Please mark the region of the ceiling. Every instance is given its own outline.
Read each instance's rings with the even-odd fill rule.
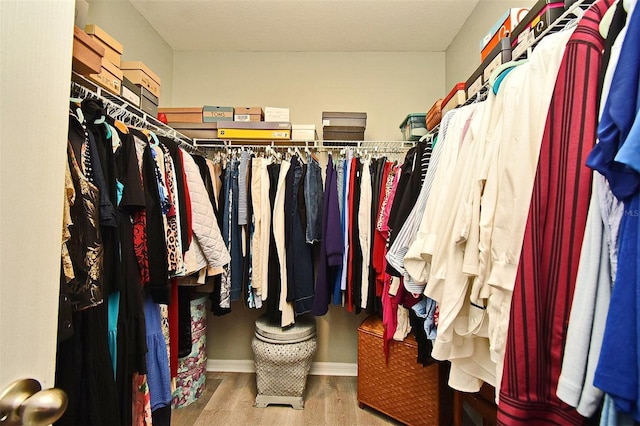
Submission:
[[[233,0],[129,0],[133,5],[169,45],[176,51],[226,51],[275,52],[279,51],[344,52],[369,51],[413,52],[445,51],[480,0]]]

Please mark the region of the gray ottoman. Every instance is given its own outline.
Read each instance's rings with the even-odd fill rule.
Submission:
[[[302,409],[304,405],[303,395],[306,385],[306,379],[317,347],[315,321],[312,317],[298,317],[294,326],[284,329],[277,324],[273,324],[264,316],[256,320],[256,329],[252,344],[256,371],[257,391],[255,406],[263,408],[270,404],[283,404],[290,405],[295,409]]]

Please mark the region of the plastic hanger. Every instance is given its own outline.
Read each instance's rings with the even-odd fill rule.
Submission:
[[[611,23],[619,2],[620,1],[616,0],[607,10],[601,20],[599,27],[599,32],[603,38],[607,38]],[[624,1],[623,6],[624,8]]]
[[[514,61],[510,61],[497,67],[490,76],[489,80],[489,84],[492,89],[494,94],[497,94],[501,83],[505,76],[516,67],[525,63],[529,60],[527,58],[522,60]]]

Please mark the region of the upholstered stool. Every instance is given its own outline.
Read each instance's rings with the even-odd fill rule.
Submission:
[[[302,409],[304,405],[303,396],[312,359],[317,349],[315,322],[312,317],[298,317],[294,326],[284,329],[277,324],[272,323],[264,316],[256,320],[256,329],[252,344],[256,371],[257,391],[255,406],[263,408],[270,404],[283,404],[290,405],[295,409]]]

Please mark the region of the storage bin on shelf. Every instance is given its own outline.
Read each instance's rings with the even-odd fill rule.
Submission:
[[[255,336],[252,342],[256,372],[257,392],[255,406],[263,408],[270,404],[283,404],[290,405],[295,409],[304,409],[304,394],[306,383],[312,360],[317,348],[315,321],[313,317],[307,316],[298,317],[294,325],[284,329],[278,324],[272,323],[265,315],[256,320]]]
[[[414,141],[418,140],[427,133],[426,122],[426,113],[412,113],[407,115],[399,127],[403,135],[403,140],[408,141]]]

